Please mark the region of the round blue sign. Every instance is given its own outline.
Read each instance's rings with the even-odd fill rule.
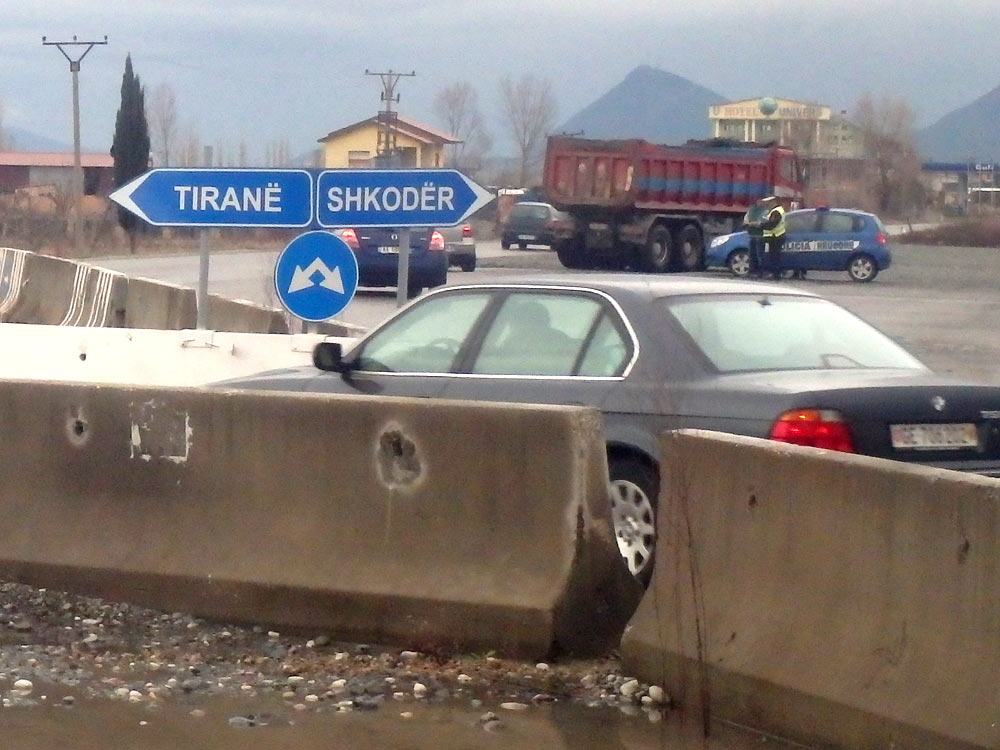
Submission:
[[[279,300],[290,313],[307,322],[325,321],[343,310],[352,299],[357,289],[359,272],[355,255],[345,242],[331,233],[323,231],[311,231],[298,236],[290,242],[278,257],[274,272],[274,284]]]

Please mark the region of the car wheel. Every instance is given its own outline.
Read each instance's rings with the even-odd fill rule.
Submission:
[[[671,239],[669,230],[664,225],[656,225],[650,231],[641,259],[642,270],[655,273],[664,272],[669,270],[671,254]]]
[[[656,537],[656,526],[655,517],[659,483],[655,470],[634,457],[618,457],[609,459],[611,511],[614,530],[619,549],[631,573],[644,584],[648,583],[652,574]]]
[[[727,266],[733,275],[741,278],[749,276],[753,270],[754,264],[750,253],[748,249],[738,249],[729,254],[727,261]]]
[[[858,282],[870,282],[878,275],[878,267],[874,259],[869,255],[863,253],[859,253],[851,257],[848,263],[847,272],[852,280]]]
[[[527,249],[528,245],[524,242],[520,242],[519,244],[518,242],[518,247],[523,250]]]
[[[421,285],[410,284],[407,288],[407,298],[412,299],[420,295],[423,289]]]
[[[510,242],[506,240],[501,240],[501,245],[502,249],[507,250],[509,250],[511,246]]]
[[[691,224],[686,224],[677,234],[675,242],[678,250],[676,259],[678,266],[677,270],[686,272],[702,270],[703,266],[704,240],[698,228]]]
[[[471,272],[475,270],[476,266],[476,258],[472,258],[461,262],[460,267],[463,272]]]

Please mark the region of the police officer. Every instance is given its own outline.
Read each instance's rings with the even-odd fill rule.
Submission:
[[[761,223],[762,239],[765,246],[766,265],[775,279],[781,278],[781,253],[785,238],[786,229],[785,218],[785,210],[776,196],[769,196],[761,200],[767,215]]]

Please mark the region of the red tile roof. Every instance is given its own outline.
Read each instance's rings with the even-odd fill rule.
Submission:
[[[74,153],[7,152],[0,152],[0,166],[39,167],[74,167]],[[112,168],[114,163],[111,154],[89,153],[81,153],[81,166],[86,167],[101,167]]]
[[[404,116],[397,114],[394,126],[396,131],[408,135],[421,142],[451,144],[460,142],[454,136],[426,125],[417,122]],[[369,124],[375,124],[378,120],[377,115],[330,132],[324,137],[317,140],[321,143]]]

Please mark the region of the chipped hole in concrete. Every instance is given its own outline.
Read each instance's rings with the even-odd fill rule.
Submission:
[[[87,357],[87,353],[82,351],[79,355],[80,362],[81,361],[86,361]]]
[[[758,501],[755,493],[752,493],[749,495],[748,506],[750,509],[754,509],[758,506]]]
[[[91,431],[89,424],[80,410],[73,410],[69,416],[66,423],[66,433],[70,443],[77,447],[81,447],[89,441]]]
[[[423,473],[422,465],[415,443],[400,428],[392,426],[381,433],[376,451],[376,464],[379,480],[391,488],[409,486],[417,482]]]

